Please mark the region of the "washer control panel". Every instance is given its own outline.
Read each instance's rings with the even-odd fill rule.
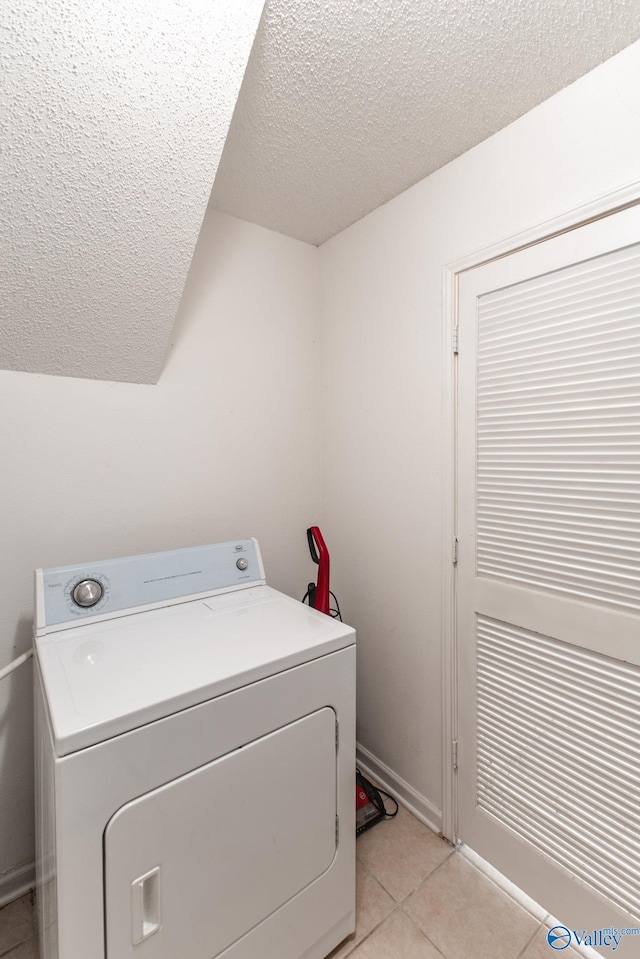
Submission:
[[[166,605],[192,598],[266,583],[258,543],[254,538],[230,542],[63,567],[36,570],[36,631],[69,626],[81,621],[138,609]]]

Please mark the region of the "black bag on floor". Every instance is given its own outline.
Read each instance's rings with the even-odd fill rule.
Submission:
[[[360,770],[356,766],[356,837],[362,833],[384,819],[394,818],[398,811],[398,804],[395,799],[377,788],[361,774]],[[393,812],[387,813],[383,796],[396,806]]]

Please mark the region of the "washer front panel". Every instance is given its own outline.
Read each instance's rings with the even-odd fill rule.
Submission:
[[[308,950],[309,959],[326,955],[339,943],[337,938],[322,951],[310,948],[326,936],[329,916],[341,939],[352,931],[354,914],[355,812],[353,797],[353,771],[355,763],[355,644],[341,650],[108,741],[55,761],[56,799],[56,893],[59,943],[45,948],[45,959],[59,955],[67,959],[104,959],[103,890],[103,834],[109,820],[124,804],[209,762],[328,705],[337,715],[340,731],[337,761],[337,806],[340,823],[338,850],[330,869],[225,953],[225,959],[247,959],[274,954],[280,959],[297,959]]]
[[[330,868],[336,849],[336,717],[332,708],[325,707],[124,805],[109,822],[105,835],[105,892],[108,959],[130,959],[140,951],[136,947],[145,940],[144,959],[163,959],[168,956],[192,959],[219,955]]]

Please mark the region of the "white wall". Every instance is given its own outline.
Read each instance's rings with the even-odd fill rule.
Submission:
[[[299,597],[313,573],[306,542],[305,527],[319,521],[320,497],[318,313],[318,252],[317,248],[209,210],[202,229],[165,370],[156,387],[0,372],[0,408],[2,571],[0,582],[0,666],[30,646],[33,568],[173,548],[254,534],[260,541],[269,583]],[[31,665],[27,665],[0,684],[0,899],[3,893],[3,873],[33,859],[31,712]],[[10,889],[11,875],[5,875],[4,890]]]
[[[334,582],[345,616],[358,630],[358,736],[360,743],[426,800],[426,809],[441,804],[441,495],[447,467],[442,458],[442,294],[444,265],[585,203],[617,187],[640,178],[640,44],[635,44],[532,112],[321,246],[325,471],[323,531],[332,551]]]

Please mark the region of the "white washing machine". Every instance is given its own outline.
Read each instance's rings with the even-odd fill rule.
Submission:
[[[355,631],[267,586],[256,540],[247,540],[36,572],[35,660],[36,666],[37,840],[38,913],[41,959],[323,959],[355,926],[354,766],[355,762]]]

